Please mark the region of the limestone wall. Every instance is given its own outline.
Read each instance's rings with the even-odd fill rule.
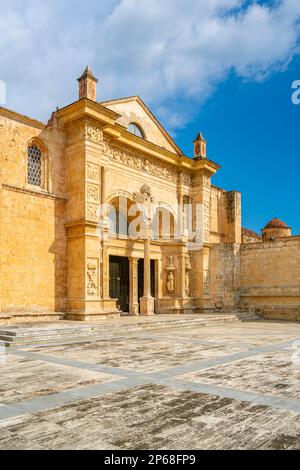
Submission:
[[[300,237],[290,237],[272,242],[265,242],[246,244],[241,245],[240,256],[240,305],[246,308],[255,309],[260,313],[267,318],[286,319],[300,319]]]
[[[210,239],[211,243],[241,243],[241,196],[239,192],[235,191],[226,191],[213,185],[211,186],[210,205],[210,226],[211,234]]]
[[[63,311],[65,307],[66,289],[66,258],[65,217],[65,172],[63,158],[64,136],[54,126],[47,128],[42,124],[19,115],[10,116],[10,112],[0,109],[0,127],[1,193],[1,311],[20,316],[22,312],[45,315],[55,311]],[[38,139],[42,143],[47,159],[46,177],[47,183],[44,189],[27,185],[27,147],[33,138]]]
[[[213,244],[210,251],[210,281],[211,301],[212,307],[225,310],[234,309],[238,302],[237,291],[239,283],[240,256],[240,244]]]

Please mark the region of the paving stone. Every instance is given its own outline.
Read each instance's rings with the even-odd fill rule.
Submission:
[[[0,449],[177,449],[182,450],[205,449],[298,449],[300,433],[300,369],[292,360],[292,342],[300,337],[300,325],[255,322],[242,324],[233,322],[203,327],[162,328],[157,325],[152,331],[128,332],[112,334],[110,341],[98,340],[92,343],[86,343],[13,350],[9,351],[7,364],[1,366]]]

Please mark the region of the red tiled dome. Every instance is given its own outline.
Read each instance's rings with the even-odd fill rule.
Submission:
[[[288,227],[286,223],[285,223],[279,219],[275,217],[264,227],[264,229],[271,228],[285,228],[289,229],[291,227]]]
[[[261,235],[260,235],[257,233],[249,229],[242,227],[242,235],[248,236],[259,239],[262,239]]]

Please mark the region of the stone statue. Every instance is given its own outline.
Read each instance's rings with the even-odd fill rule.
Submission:
[[[171,270],[168,274],[167,285],[167,291],[170,292],[174,292],[175,288],[175,280],[174,275],[172,271]]]

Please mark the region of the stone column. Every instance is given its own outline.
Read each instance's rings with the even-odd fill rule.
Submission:
[[[154,299],[151,295],[151,280],[150,275],[151,271],[150,252],[150,232],[151,228],[149,226],[150,224],[148,219],[147,226],[147,235],[144,241],[144,289],[143,296],[140,300],[140,315],[154,315]]]
[[[130,257],[129,260],[129,270],[130,282],[129,303],[129,314],[132,315],[138,315],[139,313],[138,292],[138,259],[136,258]]]

